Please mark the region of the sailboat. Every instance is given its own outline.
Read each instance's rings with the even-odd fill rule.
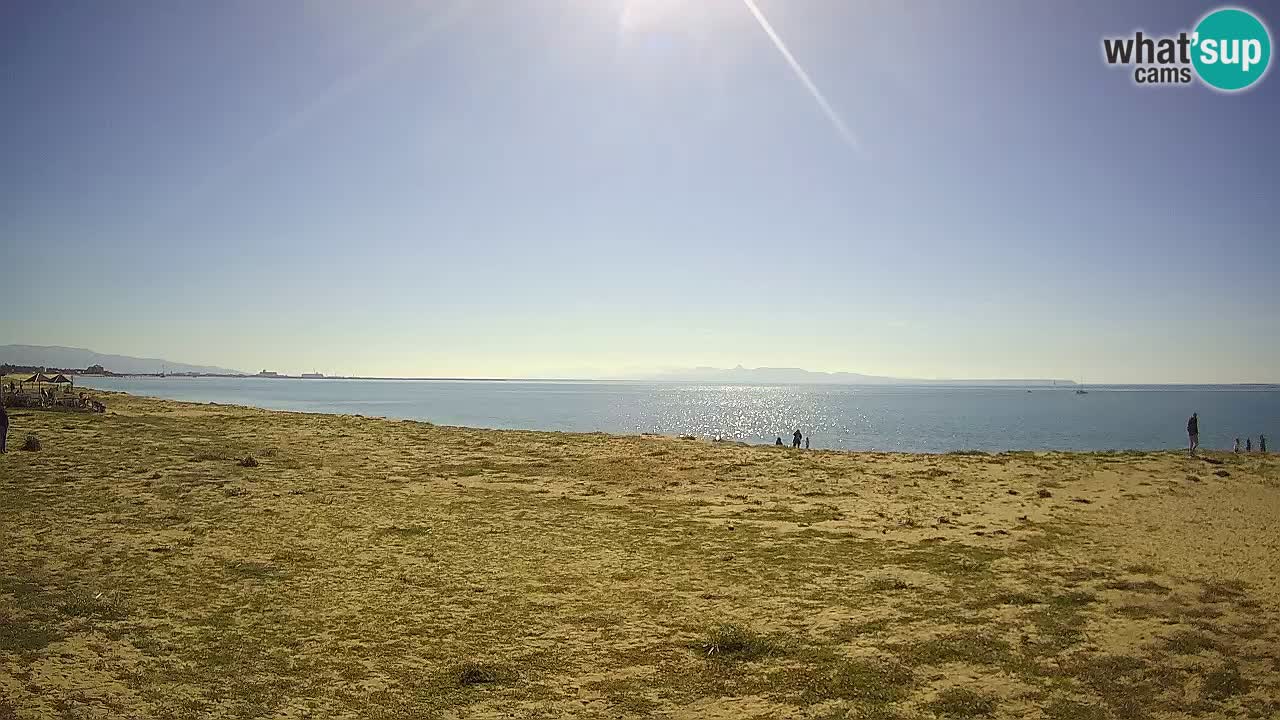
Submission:
[[[1085,388],[1083,377],[1077,389],[1076,388],[1075,394],[1079,395],[1088,394],[1088,392]]]

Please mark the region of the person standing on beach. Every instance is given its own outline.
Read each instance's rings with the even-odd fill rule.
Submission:
[[[1265,435],[1260,433],[1259,437],[1260,453],[1267,453],[1266,440]]]
[[[806,436],[804,440],[804,447],[807,451],[810,447],[810,440],[809,436]]]
[[[1198,447],[1198,414],[1194,412],[1187,422],[1187,431],[1189,438],[1189,454],[1193,455]]]
[[[1241,452],[1240,445],[1240,439],[1235,437],[1234,448],[1234,453],[1238,454]]]
[[[800,430],[796,429],[793,434],[793,441],[792,446],[795,450],[801,447],[802,434]]]
[[[0,402],[0,454],[7,453],[7,434],[9,426],[9,418],[1,400]]]
[[[1252,438],[1247,436],[1246,441],[1246,453],[1252,453]]]

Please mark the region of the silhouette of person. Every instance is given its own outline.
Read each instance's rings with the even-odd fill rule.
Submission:
[[[1261,453],[1267,453],[1266,439],[1264,434],[1259,434],[1259,445]]]
[[[804,447],[806,450],[810,448],[810,440],[809,436],[806,436],[804,440]]]
[[[1198,447],[1198,414],[1194,412],[1187,422],[1187,431],[1189,438],[1189,453],[1193,455]]]
[[[1246,452],[1252,452],[1252,438],[1246,438]]]
[[[776,439],[775,445],[778,446],[783,446],[783,441],[782,441],[780,436],[779,435]]]
[[[7,434],[9,426],[9,418],[5,409],[0,402],[0,454],[7,453]]]
[[[1234,443],[1234,453],[1239,454],[1241,451],[1240,444],[1240,440],[1237,436]]]
[[[793,438],[792,447],[797,449],[801,446],[802,434],[797,428],[793,434]]]

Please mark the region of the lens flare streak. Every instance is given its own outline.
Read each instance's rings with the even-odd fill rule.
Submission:
[[[744,4],[780,53],[802,84],[817,103],[843,141],[852,149],[860,151],[860,145],[856,137],[787,47],[754,0],[743,0]]]

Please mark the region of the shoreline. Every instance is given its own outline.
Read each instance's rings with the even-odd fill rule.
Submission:
[[[354,397],[265,396],[257,399],[262,405],[248,405],[241,396],[229,401],[205,400],[211,394],[197,391],[177,392],[178,398],[141,394],[149,388],[100,389],[90,386],[76,386],[87,391],[153,398],[166,401],[238,406],[287,413],[351,415],[392,420],[410,420],[450,427],[495,430],[529,430],[533,432],[609,433],[624,436],[655,433],[677,438],[690,436],[710,442],[745,443],[749,445],[773,445],[774,433],[742,438],[723,437],[706,429],[690,433],[687,429],[652,430],[612,418],[591,428],[585,423],[566,423],[552,411],[548,417],[561,421],[560,428],[529,427],[521,417],[487,416],[481,420],[510,421],[508,425],[484,424],[456,405],[443,411],[444,419],[428,418],[419,410],[434,398],[413,396],[406,401],[410,411],[398,410],[402,401],[385,396],[385,392],[362,400]],[[1060,436],[1067,428],[1040,424],[1024,436],[1042,441],[1028,445],[989,442],[987,438],[1017,436],[1016,430],[995,427],[972,443],[949,442],[946,436],[904,436],[908,441],[876,431],[828,434],[819,429],[807,433],[813,440],[813,450],[860,452],[905,452],[909,454],[944,455],[954,452],[980,451],[995,454],[1002,452],[1177,452],[1185,449],[1185,437],[1171,429],[1160,437],[1177,439],[1153,439],[1144,432],[1137,433],[1139,443],[1107,442],[1107,435],[1096,432],[1077,438],[1079,442],[1064,441]],[[1202,451],[1230,451],[1231,439],[1219,429],[1203,435]],[[1208,389],[1212,392],[1272,392],[1267,389]],[[581,416],[587,418],[600,409],[588,407]],[[780,434],[790,447],[790,427]],[[979,392],[992,388],[969,388]],[[607,427],[612,424],[633,427]],[[1148,429],[1149,422],[1139,426]]]
[[[1083,385],[1074,381],[1022,380],[907,380],[883,382],[781,381],[704,380],[692,379],[531,377],[525,378],[501,377],[460,377],[438,376],[409,377],[375,376],[327,376],[236,374],[136,373],[90,374],[62,371],[79,378],[214,379],[387,381],[394,382],[564,383],[769,387],[788,387],[793,386],[868,389],[887,389],[902,388],[919,389],[1030,390],[1063,391],[1085,388],[1089,390],[1144,389],[1231,389],[1280,391],[1280,382],[1196,383],[1103,383]]]
[[[504,433],[550,433],[570,436],[601,435],[620,438],[653,437],[685,442],[695,442],[713,444],[717,446],[734,446],[758,448],[777,448],[774,443],[764,442],[756,443],[740,440],[717,440],[707,437],[650,432],[622,433],[603,430],[565,430],[530,428],[508,428],[442,424],[423,419],[349,413],[271,408],[233,403],[190,401],[143,395],[117,390],[86,389],[102,395],[196,407],[224,407],[257,412],[355,418],[396,423],[417,423],[435,428]],[[1126,455],[1145,454],[1186,456],[1188,451],[1171,448],[1161,449],[1125,448],[1093,450],[1016,448],[996,450],[964,449],[941,451],[887,450],[836,448],[819,448],[797,449],[784,442],[783,450],[804,453],[816,452],[850,454],[924,456],[943,457],[947,456],[984,455]],[[1209,456],[1230,455],[1232,451],[1210,448],[1198,451],[1197,456]],[[1264,455],[1255,449],[1252,454],[1266,457],[1275,454],[1270,452]],[[40,413],[41,409],[23,408],[18,411],[31,410]]]

